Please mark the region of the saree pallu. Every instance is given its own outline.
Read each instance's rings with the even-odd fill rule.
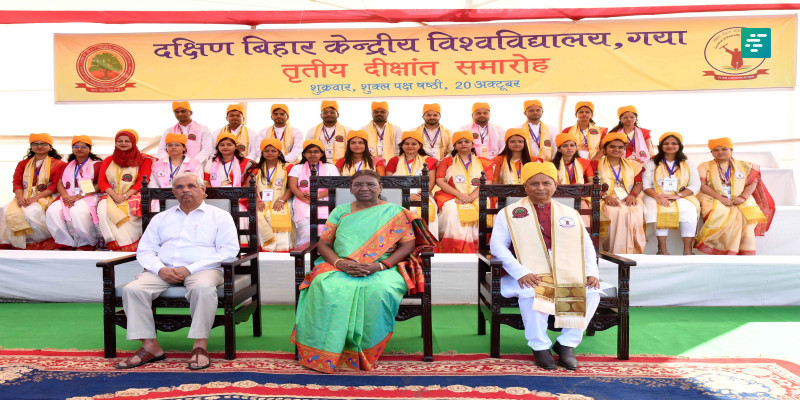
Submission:
[[[400,303],[405,292],[416,293],[424,290],[424,279],[415,249],[407,259],[388,269],[363,277],[352,277],[319,258],[301,286],[296,315],[296,324],[290,340],[297,345],[300,365],[329,374],[339,368],[371,370],[391,337]],[[398,243],[410,241],[427,246],[436,244],[416,216],[398,205],[387,203],[352,213],[350,204],[339,206],[332,212],[323,232],[322,238],[333,243],[333,248],[337,255],[365,263],[385,260],[397,247]]]
[[[755,236],[763,236],[769,227],[775,212],[774,201],[761,180],[759,166],[748,162],[731,159],[731,199],[740,195],[746,186],[756,181],[756,188],[751,197],[738,206],[727,207],[712,197],[702,193],[697,194],[704,224],[696,238],[695,248],[706,254],[719,255],[755,255]],[[722,183],[716,168],[716,164],[714,160],[701,164],[698,168],[701,178],[705,178],[708,185],[717,192],[724,195]]]
[[[620,198],[620,206],[607,206],[605,200],[601,200],[601,218],[600,235],[604,250],[617,254],[642,254],[646,243],[646,239],[644,227],[644,209],[642,199],[642,193],[638,194],[636,206],[626,206]],[[631,191],[635,183],[635,178],[643,168],[638,162],[625,159],[621,159],[620,163],[622,183],[627,193]],[[615,178],[612,172],[612,168],[606,158],[604,157],[599,160],[598,167],[601,183],[609,184],[607,195],[614,195]]]

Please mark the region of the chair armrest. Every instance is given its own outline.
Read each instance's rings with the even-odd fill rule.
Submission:
[[[294,250],[290,251],[290,256],[295,258],[302,257],[309,253],[313,250],[317,248],[317,243],[312,244],[308,243],[307,243],[303,245],[295,248]]]
[[[259,256],[257,252],[238,256],[236,260],[228,262],[221,263],[222,269],[226,269],[238,266]]]
[[[599,254],[600,258],[609,261],[618,265],[619,266],[628,266],[626,267],[636,266],[636,261],[625,258],[615,254],[609,253],[602,250]]]
[[[489,250],[484,250],[476,253],[479,260],[487,265],[494,266],[498,266],[502,267],[503,262],[493,256]]]
[[[136,254],[132,254],[115,258],[96,262],[96,267],[101,268],[107,268],[111,267],[136,260]]]

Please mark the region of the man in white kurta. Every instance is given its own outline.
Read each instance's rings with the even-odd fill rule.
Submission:
[[[149,362],[164,360],[165,355],[156,339],[156,331],[151,307],[152,301],[171,286],[183,284],[187,290],[186,298],[190,301],[192,321],[188,337],[195,339],[189,369],[207,368],[211,363],[206,350],[208,337],[215,317],[218,302],[217,287],[224,281],[220,263],[234,260],[240,249],[235,225],[230,214],[204,202],[205,187],[201,178],[191,173],[184,173],[173,180],[173,193],[180,204],[156,215],[146,229],[139,243],[136,260],[146,269],[122,289],[123,306],[127,319],[127,340],[142,340],[142,348],[126,360],[114,366],[119,369],[133,368]]]
[[[173,126],[165,130],[159,143],[158,150],[158,159],[164,159],[167,155],[165,139],[167,134],[171,133],[185,135],[187,138],[186,146],[187,150],[186,154],[187,158],[192,158],[196,160],[201,164],[210,158],[214,150],[214,141],[215,137],[209,128],[193,120],[192,117],[193,112],[188,101],[172,102],[173,113],[178,122]]]
[[[273,125],[263,129],[256,136],[253,140],[250,151],[246,157],[257,163],[261,157],[260,144],[262,140],[271,138],[281,141],[283,148],[284,157],[287,163],[293,163],[300,158],[304,136],[301,130],[289,124],[289,109],[287,105],[283,104],[273,104],[271,107],[271,117]]]
[[[502,151],[505,146],[505,142],[503,140],[506,130],[497,125],[490,123],[490,107],[488,103],[480,102],[472,104],[472,123],[463,126],[457,131],[471,131],[473,134],[474,148],[478,156],[491,159],[498,155]]]
[[[590,236],[582,224],[580,216],[567,211],[564,217],[551,221],[552,208],[567,207],[551,200],[556,187],[557,171],[552,163],[528,163],[523,167],[522,176],[528,197],[501,210],[495,218],[490,244],[492,254],[503,263],[503,267],[507,274],[501,278],[501,294],[505,297],[517,297],[528,343],[533,350],[537,366],[547,369],[555,369],[555,362],[550,352],[551,345],[559,357],[559,364],[573,370],[577,368],[577,361],[574,356],[574,349],[581,341],[585,329],[595,312],[600,300],[599,290],[599,274],[596,259],[596,254]],[[586,278],[585,314],[582,328],[563,328],[556,344],[552,343],[547,334],[548,318],[550,314],[536,310],[535,301],[536,293],[534,289],[542,283],[541,277],[533,273],[529,266],[529,262],[515,256],[511,251],[513,241],[508,216],[521,219],[523,223],[541,227],[541,236],[519,238],[520,232],[516,232],[517,239],[531,248],[546,245],[551,265],[555,265],[552,249],[553,234],[560,235],[559,229],[565,230],[582,229],[583,266],[577,263],[566,266],[572,271]],[[525,208],[518,206],[527,200],[532,207]],[[578,261],[581,255],[574,254],[572,259]],[[516,254],[521,254],[520,249],[515,249]],[[538,223],[530,220],[537,217]],[[577,249],[580,244],[572,244]],[[563,214],[565,209],[559,209]],[[580,240],[578,233],[575,237]]]

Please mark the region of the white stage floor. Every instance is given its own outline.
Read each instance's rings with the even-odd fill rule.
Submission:
[[[631,272],[631,306],[773,306],[800,305],[800,256],[670,256],[636,255],[630,257],[639,263]],[[28,252],[13,250],[0,251],[0,301],[95,302],[102,301],[102,273],[95,265],[96,261],[122,254],[103,252]],[[452,254],[438,254],[433,258],[433,304],[475,304],[477,300],[477,262],[474,255]],[[294,302],[293,281],[293,260],[286,254],[261,253],[261,270],[262,302],[268,304],[290,304]],[[126,282],[143,269],[137,263],[117,268],[117,282]],[[601,262],[601,278],[616,283],[616,266]]]

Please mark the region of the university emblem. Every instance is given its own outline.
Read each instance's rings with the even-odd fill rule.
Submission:
[[[308,181],[306,180],[301,180],[299,183],[299,187],[308,187]]]
[[[472,186],[479,186],[480,182],[479,178],[473,178],[471,181]]]
[[[599,134],[599,131],[596,129],[595,128],[591,128],[590,130],[589,128],[589,132],[591,135],[595,135]]]
[[[771,58],[771,28],[754,28],[732,27],[721,30],[711,37],[707,43],[704,50],[705,61],[714,70],[708,71],[702,71],[705,76],[713,76],[715,80],[720,81],[753,80],[758,76],[768,74],[768,69],[757,69],[765,63],[767,58]]]
[[[129,88],[135,88],[134,83],[128,81],[133,76],[135,68],[134,60],[131,54],[121,46],[110,43],[100,43],[88,47],[79,54],[76,63],[76,70],[79,77],[84,83],[76,83],[76,89],[80,88],[92,93],[113,93],[122,92]]]
[[[550,147],[551,145],[551,141],[549,140],[545,140],[544,142],[544,146],[546,147]]]
[[[196,135],[194,134],[189,134],[187,137],[188,140],[196,140]]]
[[[71,186],[71,182],[68,181],[67,183],[66,181],[64,185],[65,189],[69,189]]]
[[[239,144],[237,147],[238,150],[242,152],[246,151],[246,147],[243,144]]]
[[[473,133],[473,139],[477,139],[478,138],[478,134],[477,133]]]
[[[47,189],[47,185],[45,184],[39,184],[37,187],[37,191],[40,192],[42,192],[46,190]]]
[[[123,176],[122,174],[121,180],[124,182],[132,182],[133,180],[133,176],[130,174],[124,174]]]
[[[512,212],[512,217],[515,218],[524,218],[528,216],[529,214],[526,208],[522,207],[516,207]]]
[[[342,135],[338,135],[335,137],[335,141],[340,143],[344,142],[344,137]]]
[[[566,216],[559,218],[558,223],[560,227],[565,228],[572,228],[576,226],[577,226],[576,221],[571,217]]]

